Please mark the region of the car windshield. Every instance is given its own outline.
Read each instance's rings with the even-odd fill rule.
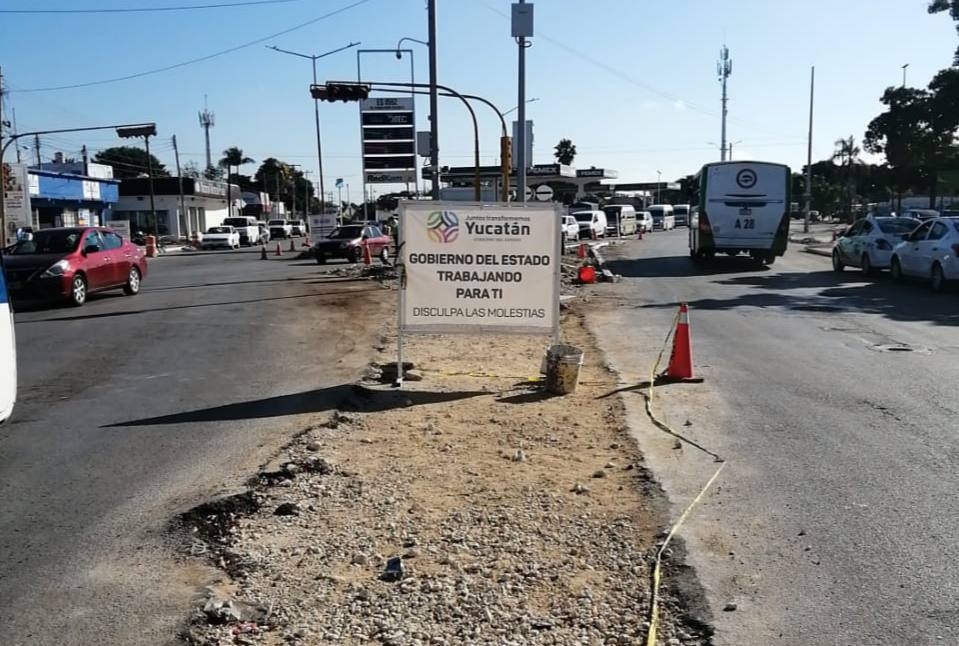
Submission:
[[[904,234],[909,233],[921,223],[917,220],[909,218],[879,218],[875,220],[883,234]]]
[[[363,228],[360,226],[346,226],[344,227],[339,227],[334,230],[326,237],[330,239],[353,239],[361,237]]]
[[[950,218],[956,231],[959,232],[959,217],[954,217],[956,218]]]
[[[220,227],[211,227],[208,231],[208,233],[215,234],[231,233],[231,228],[222,226]]]
[[[688,207],[682,206],[677,206],[675,207],[674,208],[674,215],[684,215],[688,214]]]
[[[230,218],[223,221],[224,224],[236,227],[245,227],[249,225],[247,221],[243,219],[239,218]]]
[[[584,222],[588,223],[592,222],[593,218],[592,212],[581,212],[573,214],[573,217],[579,222]]]
[[[271,226],[285,226],[286,222],[282,220],[274,220],[269,222],[270,227]]]
[[[77,249],[82,232],[82,230],[42,230],[33,234],[32,239],[17,243],[10,252],[13,255],[65,254]]]

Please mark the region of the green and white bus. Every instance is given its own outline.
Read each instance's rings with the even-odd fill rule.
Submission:
[[[705,164],[697,176],[697,202],[692,209],[689,231],[689,248],[691,257],[698,262],[710,260],[718,253],[725,253],[731,256],[744,252],[763,264],[771,264],[786,252],[789,230],[791,174],[788,166],[770,162],[732,161]]]

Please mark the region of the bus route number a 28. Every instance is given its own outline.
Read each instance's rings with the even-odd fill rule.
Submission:
[[[739,210],[738,217],[734,226],[735,229],[755,229],[755,219],[751,217],[752,215],[752,209],[748,207],[741,207]]]

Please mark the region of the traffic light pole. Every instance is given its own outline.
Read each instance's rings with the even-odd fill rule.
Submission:
[[[469,100],[476,100],[490,107],[496,114],[500,120],[502,132],[500,140],[501,166],[501,174],[502,188],[501,193],[503,202],[509,202],[509,181],[511,165],[510,160],[512,143],[508,133],[505,116],[492,102],[480,96],[467,94],[459,95],[447,92],[440,92],[438,95],[455,98],[460,97]],[[404,91],[385,88],[376,88],[380,91],[400,93]],[[428,92],[420,90],[412,90],[413,94],[427,95]],[[388,85],[385,83],[373,83],[377,85]]]

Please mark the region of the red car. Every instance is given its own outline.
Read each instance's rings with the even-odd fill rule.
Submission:
[[[389,261],[390,247],[393,238],[382,233],[378,226],[369,224],[348,224],[336,228],[326,237],[317,241],[312,248],[312,252],[318,263],[324,265],[329,258],[342,258],[354,263],[363,261],[363,247],[368,246],[372,258],[378,257],[385,263]]]
[[[65,300],[75,306],[83,306],[89,293],[119,288],[129,295],[137,295],[147,269],[144,250],[110,229],[97,227],[43,229],[35,232],[30,240],[23,240],[4,250],[4,268],[8,289],[12,300]]]

